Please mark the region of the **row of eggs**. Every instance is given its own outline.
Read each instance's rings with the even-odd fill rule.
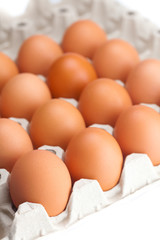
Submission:
[[[35,35],[25,40],[20,49],[15,63],[6,54],[0,53],[1,70],[0,75],[0,110],[1,114],[0,125],[0,167],[5,168],[11,173],[9,183],[11,198],[16,207],[26,201],[41,203],[45,208],[49,216],[55,216],[62,212],[65,208],[70,195],[73,183],[81,178],[96,179],[104,191],[111,189],[118,183],[123,166],[123,160],[125,156],[133,152],[147,153],[155,166],[159,164],[160,149],[158,145],[160,136],[160,114],[147,106],[137,105],[142,102],[159,104],[159,70],[160,62],[154,58],[141,61],[135,48],[125,41],[120,39],[107,40],[107,35],[99,26],[90,20],[81,20],[72,24],[65,32],[61,45],[57,44],[53,39],[43,35]],[[63,161],[53,153],[36,149],[43,145],[60,146],[65,152]],[[10,117],[25,118],[30,121],[28,133],[17,123],[10,119]],[[102,129],[88,126],[95,123],[108,124],[114,127],[113,136]],[[61,98],[75,98],[78,102],[78,108]],[[124,87],[117,83],[116,79],[122,80]],[[38,75],[43,75],[47,82],[43,81]]]

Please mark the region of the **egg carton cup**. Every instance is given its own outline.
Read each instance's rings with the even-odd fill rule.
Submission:
[[[114,38],[120,38],[128,41],[135,46],[139,53],[141,59],[150,58],[160,58],[160,32],[157,26],[148,20],[144,18],[138,13],[130,10],[115,1],[109,0],[80,0],[82,1],[68,0],[57,1],[49,0],[30,0],[25,12],[21,16],[13,17],[4,12],[0,12],[0,50],[7,54],[15,61],[20,46],[25,39],[33,34],[46,34],[61,44],[64,31],[70,24],[79,19],[91,19],[98,23],[106,32],[109,39]],[[0,169],[0,239],[7,240],[22,240],[40,239],[48,235],[68,228],[80,220],[99,211],[104,209],[121,200],[156,183],[160,183],[160,166],[153,166],[151,161],[146,154],[140,154],[134,153],[127,156],[124,162],[124,165],[120,179],[117,185],[109,191],[103,192],[99,184],[96,180],[82,179],[75,183],[66,208],[62,213],[54,217],[49,217],[42,205],[34,203],[27,202],[20,205],[16,211],[10,198],[8,183],[10,174],[4,169]],[[52,151],[63,160],[64,153],[62,149],[58,147],[48,146],[42,146],[41,149]],[[27,132],[28,130],[29,122],[25,119],[10,118],[22,125]],[[90,127],[101,127],[113,135],[113,128],[108,125],[103,125],[95,124]],[[148,105],[160,113],[160,107],[153,104]],[[66,99],[70,102],[77,107],[77,102],[73,99]],[[117,80],[122,85],[124,84]]]

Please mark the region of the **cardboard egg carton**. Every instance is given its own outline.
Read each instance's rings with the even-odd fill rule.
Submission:
[[[35,33],[46,34],[60,43],[65,29],[73,22],[79,19],[83,19],[88,18],[93,20],[103,27],[107,34],[108,38],[121,38],[127,40],[136,47],[140,55],[141,59],[152,57],[153,58],[160,58],[158,54],[160,51],[160,34],[158,28],[148,20],[144,19],[136,12],[129,11],[129,10],[115,1],[109,0],[80,0],[82,1],[68,0],[56,1],[56,3],[50,0],[30,0],[27,9],[23,15],[16,17],[12,17],[0,11],[0,50],[9,55],[12,59],[16,60],[18,50],[21,44],[26,38]],[[6,170],[0,168],[0,239],[7,240],[14,240],[49,239],[46,237],[53,233],[53,240],[56,233],[68,228],[80,220],[101,210],[102,211],[116,202],[127,197],[160,181],[160,166],[153,166],[149,158],[146,154],[138,154],[134,153],[126,157],[125,162],[119,182],[115,187],[108,191],[103,192],[96,180],[82,179],[75,183],[68,203],[66,208],[62,213],[55,217],[49,217],[42,205],[34,203],[24,203],[19,206],[18,210],[15,210],[10,199],[8,184],[9,174]],[[60,147],[42,146],[42,149],[46,149],[55,153],[63,159],[63,151]],[[28,121],[24,119],[11,118],[18,122],[28,131]],[[110,133],[113,134],[113,128],[107,125],[97,125],[95,126],[103,128]],[[154,105],[149,106],[160,112],[159,106]],[[76,100],[69,100],[76,106]]]

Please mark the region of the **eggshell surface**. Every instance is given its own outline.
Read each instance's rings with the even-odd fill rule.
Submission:
[[[1,52],[0,53],[0,91],[1,91],[6,82],[11,78],[19,73],[18,67],[17,67],[15,63],[10,57],[5,54]]]
[[[65,150],[68,144],[68,143],[73,136],[78,133],[83,129],[85,128],[85,123],[83,118],[79,110],[70,103],[62,99],[56,99],[56,98],[49,101],[45,104],[37,109],[37,110],[34,114],[30,123],[29,130],[31,139],[35,147],[39,147],[43,145],[59,146]]]
[[[142,61],[137,65],[136,65],[130,73],[126,81],[126,88],[130,95],[134,104],[143,103],[151,103],[155,104],[160,105],[160,60],[156,59],[146,59]]]
[[[125,82],[127,77],[129,73],[136,64],[140,61],[138,52],[137,51],[130,43],[124,40],[115,38],[115,39],[108,40],[98,48],[94,55],[93,60],[93,66],[94,66],[97,73],[98,77],[103,77],[120,80],[124,82]]]
[[[27,133],[23,128],[22,126],[12,120],[5,118],[1,118],[0,121],[0,168],[4,168],[10,172],[18,158],[30,151],[33,150],[32,142],[31,141],[28,134]]]
[[[25,118],[29,120],[30,121],[33,114],[37,108],[46,102],[51,99],[51,94],[48,87],[45,82],[44,82],[37,76],[33,74],[29,73],[20,73],[22,74],[18,74],[14,77],[9,80],[4,87],[1,94],[1,105],[0,103],[1,113],[2,117],[10,117]]]
[[[139,105],[133,105],[125,111],[124,112],[120,114],[115,125],[114,132],[114,136],[119,144],[121,148],[124,155],[127,156],[128,154],[135,153],[144,153],[148,155],[154,165],[156,165],[160,164],[160,149],[159,145],[160,141],[160,116],[158,112],[147,106]]]
[[[19,50],[17,58],[17,62],[20,72],[28,72],[36,74],[40,74],[46,76],[47,76],[49,70],[51,66],[55,59],[62,55],[62,50],[60,46],[51,38],[46,35],[32,35],[32,36],[26,39],[22,44]]]
[[[55,216],[61,213],[66,207],[71,190],[71,180],[70,175],[67,168],[62,160],[53,153],[46,150],[33,150],[22,157],[18,159],[14,167],[10,176],[9,186],[10,190],[11,197],[14,204],[17,208],[22,202],[28,202],[39,203],[43,205],[49,216]]]
[[[79,99],[78,109],[79,109],[81,113],[85,120],[87,126],[95,123],[104,124],[111,124],[113,127],[120,113],[124,110],[131,106],[132,104],[131,98],[125,88],[113,80],[111,79],[103,78],[99,78],[92,82],[87,85],[82,92]]]
[[[85,129],[71,139],[65,153],[64,160],[68,168],[70,173],[73,180],[74,181],[78,180],[82,178],[90,179],[94,179],[98,181],[102,189],[106,191],[110,189],[116,185],[119,180],[122,168],[123,162],[123,158],[121,150],[117,142],[114,137],[104,130],[99,128],[91,127]]]
[[[82,19],[84,20],[79,20],[70,25],[65,32],[62,41],[62,47],[65,53],[66,52],[73,52],[78,53],[86,57],[91,58],[92,58],[97,48],[107,39],[107,35],[101,27],[93,21],[86,19]]]
[[[78,99],[81,92],[86,85],[90,82],[97,78],[96,72],[95,71],[91,63],[84,57],[78,54],[72,53],[68,53],[63,55],[58,59],[53,64],[50,69],[49,74],[47,79],[47,83],[51,92],[53,97],[57,97],[72,98]]]

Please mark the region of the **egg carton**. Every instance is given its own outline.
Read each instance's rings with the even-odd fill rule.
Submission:
[[[135,46],[140,55],[141,59],[150,58],[160,58],[160,33],[158,27],[148,20],[144,18],[138,13],[132,11],[115,1],[109,0],[83,0],[79,1],[71,0],[54,1],[48,0],[30,0],[26,10],[21,16],[13,17],[3,12],[0,12],[0,50],[7,54],[15,61],[21,43],[28,37],[33,34],[45,34],[51,37],[60,44],[65,29],[73,22],[79,19],[91,19],[98,23],[106,32],[109,39],[114,38],[120,38],[128,41]],[[82,179],[75,182],[69,201],[65,210],[57,216],[53,217],[49,217],[42,205],[28,202],[21,204],[16,212],[10,198],[8,184],[9,174],[5,169],[0,169],[0,239],[7,240],[16,240],[47,239],[48,234],[54,234],[68,228],[88,216],[105,209],[117,202],[160,181],[160,166],[153,166],[151,161],[146,154],[138,154],[134,153],[126,157],[119,183],[109,191],[103,192],[99,184],[96,180]],[[63,151],[60,147],[44,146],[42,148],[53,152],[63,159]],[[29,122],[25,119],[19,119],[11,118],[20,123],[27,132]],[[92,125],[98,127],[103,128],[110,133],[113,134],[113,128],[108,125]],[[154,104],[149,106],[160,112],[160,108]],[[70,100],[75,106],[77,105],[76,100]]]

